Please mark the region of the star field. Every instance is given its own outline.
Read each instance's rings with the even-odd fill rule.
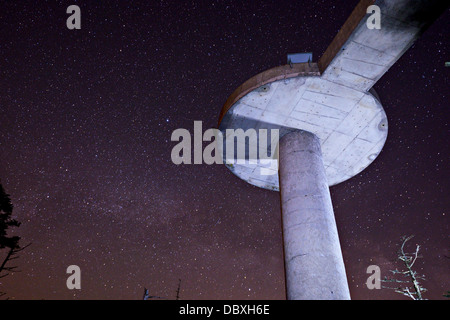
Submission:
[[[284,273],[279,194],[254,187],[237,178],[223,165],[174,165],[171,160],[171,133],[180,127],[193,132],[193,121],[203,121],[203,130],[216,126],[222,105],[238,86],[257,73],[286,63],[286,53],[312,51],[315,62],[321,56],[358,1],[305,1],[301,3],[279,0],[254,2],[228,1],[118,1],[98,2],[76,1],[7,2],[0,5],[0,179],[14,206],[13,214],[22,224],[16,231],[23,244],[32,243],[21,255],[17,263],[22,271],[1,279],[0,289],[13,299],[141,299],[144,286],[150,294],[174,299],[179,279],[181,279],[180,299],[285,299]],[[362,173],[347,181],[331,188],[332,197],[352,299],[404,299],[401,295],[385,290],[368,290],[365,284],[367,266],[379,264],[383,276],[397,267],[396,254],[402,236],[414,234],[413,242],[421,245],[422,258],[417,262],[418,271],[427,275],[425,298],[443,300],[442,294],[449,290],[448,213],[449,202],[448,133],[449,68],[443,66],[449,59],[449,14],[447,10],[375,85],[389,120],[388,140],[379,157]],[[80,5],[82,19],[81,30],[68,30],[66,8],[72,4]],[[66,268],[73,263],[81,268],[81,290],[68,290]]]

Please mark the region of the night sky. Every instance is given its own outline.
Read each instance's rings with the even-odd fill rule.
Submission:
[[[144,286],[154,295],[175,299],[178,282],[181,278],[180,299],[285,299],[285,292],[279,193],[257,188],[239,179],[223,165],[174,165],[171,160],[171,133],[179,127],[193,132],[194,120],[203,121],[203,130],[217,126],[220,111],[228,96],[243,82],[260,72],[286,63],[286,53],[313,52],[314,63],[319,59],[358,1],[109,1],[3,1],[0,5],[0,179],[14,206],[13,216],[23,224],[13,232],[22,237],[21,244],[32,243],[15,262],[22,271],[1,279],[0,288],[11,299],[141,299]],[[331,192],[352,299],[408,299],[389,290],[370,290],[365,286],[368,265],[380,265],[382,277],[390,275],[389,270],[402,267],[396,256],[403,235],[415,235],[408,248],[411,252],[420,243],[422,256],[414,268],[427,277],[425,299],[446,299],[442,295],[450,289],[449,264],[449,92],[449,66],[450,13],[448,9],[374,86],[386,111],[389,123],[388,139],[379,157],[362,173],[332,188]],[[81,31],[66,28],[67,7],[75,3],[81,8]],[[66,268],[74,264],[81,268],[81,290],[68,290]]]

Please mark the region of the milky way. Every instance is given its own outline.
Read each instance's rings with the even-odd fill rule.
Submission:
[[[286,63],[286,53],[313,52],[314,62],[321,56],[358,1],[276,1],[135,1],[79,2],[82,22],[80,31],[66,28],[66,8],[73,3],[64,1],[38,2],[24,1],[4,2],[0,6],[0,179],[14,206],[14,216],[23,223],[15,232],[22,237],[22,244],[32,243],[16,261],[22,271],[3,278],[0,289],[14,299],[141,299],[144,286],[154,295],[175,299],[179,278],[181,299],[285,299],[284,272],[280,216],[279,193],[255,188],[236,177],[223,165],[174,165],[171,160],[171,133],[179,127],[193,131],[194,120],[203,121],[203,129],[216,127],[221,108],[230,94],[243,82],[260,72]],[[449,289],[448,214],[449,197],[448,146],[449,69],[444,66],[449,59],[449,14],[448,9],[375,85],[389,120],[388,140],[379,157],[362,174],[331,188],[332,196],[352,299],[404,299],[390,290],[370,290],[365,286],[368,265],[379,264],[383,277],[398,266],[396,255],[402,236],[415,234],[411,245],[420,244],[422,257],[416,264],[418,271],[427,275],[425,298],[438,299]],[[81,290],[68,290],[66,268],[74,264],[81,268]]]

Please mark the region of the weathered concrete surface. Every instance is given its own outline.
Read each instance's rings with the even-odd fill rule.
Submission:
[[[377,81],[448,6],[448,1],[437,0],[362,0],[356,7],[317,64],[295,64],[292,69],[289,65],[271,69],[254,76],[237,89],[226,102],[220,114],[219,129],[277,128],[287,133],[291,129],[299,129],[311,132],[318,136],[322,144],[323,160],[329,184],[334,185],[347,180],[362,171],[374,161],[381,151],[387,138],[388,126],[386,115],[378,98],[371,88]],[[270,190],[279,190],[277,168],[273,168],[274,175],[261,175],[262,166],[233,163],[233,159],[225,159],[225,163],[232,163],[228,167],[239,177],[253,185]],[[381,11],[381,29],[369,29],[365,23],[372,13],[366,13],[367,7],[373,4],[379,6]]]
[[[306,75],[270,83],[250,92],[241,98],[233,106],[224,116],[220,128],[223,132],[227,129],[246,129],[277,128],[286,132],[290,129],[299,129],[311,132],[318,136],[322,144],[323,160],[329,184],[334,185],[346,180],[357,174],[370,165],[380,152],[387,138],[388,128],[387,117],[379,100],[370,92],[363,92],[338,84],[327,81],[318,76]],[[240,178],[256,186],[271,190],[279,190],[278,169],[274,166],[272,175],[261,175],[262,165],[238,164],[236,159],[226,159],[226,163],[233,163],[229,168]]]
[[[279,168],[282,216],[285,261],[287,298],[291,300],[345,300],[350,298],[345,269],[326,176],[323,164],[319,139],[313,134],[303,131],[298,131],[287,134],[280,140],[279,149]]]
[[[279,128],[284,134],[279,143],[279,160],[273,155],[279,167],[271,168],[273,175],[257,165],[235,164],[233,159],[224,159],[234,174],[253,185],[271,190],[281,190],[287,293],[288,299],[346,299],[350,298],[328,186],[347,180],[365,169],[381,152],[387,137],[387,118],[378,97],[371,88],[427,28],[448,6],[448,0],[362,0],[357,6],[317,64],[311,63],[277,67],[254,76],[238,88],[225,103],[220,114],[219,129],[223,132],[227,129],[266,129]],[[367,6],[377,4],[381,10],[381,30],[367,28],[366,22],[370,15],[366,13]],[[297,130],[303,130],[310,133],[292,133]]]
[[[356,7],[325,52],[318,63],[323,79],[363,91],[368,91],[403,54],[424,31],[440,16],[449,5],[449,1],[441,0],[362,0]],[[381,16],[381,29],[369,29],[365,23],[372,13],[366,13],[367,7],[373,4],[380,8]]]

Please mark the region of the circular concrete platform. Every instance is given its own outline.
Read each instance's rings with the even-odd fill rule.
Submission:
[[[345,86],[336,81],[322,79],[316,63],[304,63],[277,67],[261,73],[245,82],[229,97],[222,109],[219,121],[219,128],[226,138],[226,129],[279,129],[279,138],[292,130],[299,129],[313,133],[320,139],[324,164],[329,186],[335,185],[356,175],[373,162],[382,149],[387,138],[388,126],[386,115],[376,94],[372,89],[368,92]],[[279,190],[277,165],[268,168],[267,163],[250,163],[240,164],[234,159],[227,159],[223,161],[234,174],[253,185],[270,190]],[[277,152],[273,158],[277,164]],[[279,143],[274,139],[271,143]]]

